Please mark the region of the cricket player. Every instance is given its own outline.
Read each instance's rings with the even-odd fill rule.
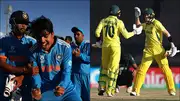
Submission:
[[[31,91],[31,75],[24,75],[27,74],[33,74],[32,72],[34,71],[38,73],[39,72],[38,68],[31,68],[27,69],[27,66],[30,54],[30,49],[36,42],[36,40],[30,36],[24,35],[26,33],[26,29],[29,23],[29,17],[27,13],[19,10],[12,13],[9,20],[9,24],[11,25],[11,32],[6,36],[1,39],[0,40],[0,97],[1,101],[9,101],[10,97],[6,98],[3,95],[3,94],[5,87],[6,78],[7,78],[9,74],[13,74],[17,76],[13,79],[17,81],[16,89],[18,87],[22,88],[21,89],[21,91],[22,99],[24,101],[31,101],[32,99],[30,91]]]
[[[65,42],[66,42],[71,45],[72,41],[73,41],[71,36],[66,36],[65,38]]]
[[[82,101],[90,101],[90,44],[89,42],[84,40],[84,35],[83,31],[76,27],[74,27],[70,30],[74,33],[75,44],[73,44],[71,45],[72,49],[72,80],[74,84],[75,84],[77,88],[76,90],[78,94],[80,94]]]
[[[144,81],[145,77],[145,75],[148,69],[153,61],[154,58],[155,60],[165,76],[165,80],[167,85],[168,91],[169,94],[173,96],[176,95],[175,85],[174,84],[172,72],[170,68],[169,69],[169,64],[166,56],[165,55],[165,50],[162,45],[163,34],[164,35],[168,38],[168,40],[171,45],[171,53],[168,55],[171,57],[175,56],[177,52],[177,49],[174,44],[172,40],[172,38],[170,34],[165,28],[162,24],[161,22],[156,19],[155,18],[155,14],[153,10],[154,9],[148,8],[145,9],[143,17],[144,17],[145,23],[141,23],[139,19],[139,17],[141,14],[140,8],[136,7],[135,8],[135,13],[136,25],[139,26],[139,25],[143,26],[143,29],[145,32],[146,37],[145,42],[145,47],[143,51],[143,56],[141,62],[141,63],[139,66],[134,84],[133,91],[130,95],[135,96],[139,96],[140,94],[140,89]]]
[[[102,33],[103,40],[102,47],[102,63],[100,72],[99,85],[99,91],[98,95],[104,95],[102,94],[106,91],[107,96],[112,97],[113,94],[115,93],[116,81],[118,75],[119,69],[118,71],[119,65],[121,52],[120,41],[120,34],[121,34],[127,39],[135,35],[137,35],[141,33],[142,29],[142,27],[136,28],[131,32],[128,32],[125,27],[123,21],[119,19],[121,12],[121,11],[117,5],[112,5],[112,7],[110,9],[109,16],[101,20],[95,32],[95,35],[97,39],[98,42],[101,36],[100,33]]]
[[[122,51],[121,56],[120,64],[119,69],[120,67],[119,71],[116,85],[116,93],[120,92],[119,91],[119,86],[127,86],[126,92],[128,93],[132,92],[132,85],[133,79],[136,73],[137,65],[134,59],[131,54],[128,54]]]
[[[35,67],[39,67],[40,73],[32,77],[33,79],[33,85],[32,83],[33,88],[32,92],[32,96],[35,100],[46,101],[82,101],[79,95],[75,92],[76,89],[71,80],[72,57],[72,55],[71,46],[64,41],[55,37],[54,36],[53,25],[49,18],[42,16],[33,21],[32,24],[32,32],[36,35],[38,42],[38,47],[33,51],[33,55],[32,59],[34,68]]]

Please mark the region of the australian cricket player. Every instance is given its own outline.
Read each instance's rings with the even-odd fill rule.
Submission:
[[[166,56],[165,55],[165,50],[162,45],[163,34],[164,35],[168,38],[168,40],[171,45],[171,53],[168,55],[171,57],[175,56],[177,52],[177,49],[174,44],[172,40],[172,38],[170,34],[165,28],[162,24],[161,22],[156,19],[155,18],[155,14],[152,8],[146,8],[143,16],[146,22],[141,24],[139,17],[141,14],[141,12],[139,8],[137,7],[135,7],[135,14],[136,24],[137,26],[141,25],[142,26],[144,31],[145,31],[146,38],[145,43],[145,47],[143,51],[143,55],[141,63],[138,68],[136,77],[133,89],[133,92],[130,93],[130,95],[135,96],[139,96],[140,94],[140,89],[144,81],[145,77],[145,75],[148,69],[153,61],[154,58],[157,63],[165,76],[165,80],[167,85],[168,91],[169,94],[174,96],[176,93],[172,73],[170,67],[169,69],[169,64]]]
[[[119,19],[121,12],[121,11],[117,5],[112,5],[112,7],[110,9],[109,16],[101,20],[96,30],[95,35],[97,38],[98,39],[101,37],[100,34],[102,32],[103,41],[102,46],[102,63],[100,72],[99,85],[99,91],[98,95],[103,95],[103,94],[106,90],[107,96],[112,97],[115,91],[116,81],[118,75],[118,71],[120,59],[121,52],[120,41],[120,34],[121,34],[127,39],[135,35],[137,35],[141,33],[142,29],[142,27],[136,28],[131,32],[128,32],[125,27],[123,21]]]

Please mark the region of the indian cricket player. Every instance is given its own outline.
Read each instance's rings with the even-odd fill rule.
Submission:
[[[144,17],[145,23],[141,23],[139,19],[140,14],[141,16],[141,12],[140,8],[136,7],[135,8],[135,13],[136,25],[139,26],[143,26],[143,29],[145,32],[146,37],[145,42],[145,47],[143,51],[143,56],[141,62],[141,63],[139,66],[134,84],[133,91],[130,95],[135,96],[139,96],[140,94],[140,89],[144,81],[145,77],[145,75],[148,69],[153,61],[154,58],[156,62],[157,62],[159,67],[162,71],[165,76],[165,80],[167,85],[168,91],[169,94],[173,96],[176,94],[172,73],[171,69],[169,68],[169,64],[166,56],[165,55],[165,50],[162,45],[163,37],[164,34],[168,39],[171,45],[171,53],[168,55],[171,57],[175,56],[177,52],[177,49],[174,44],[172,40],[172,38],[170,34],[165,28],[162,24],[161,22],[156,19],[155,18],[155,14],[153,10],[154,9],[148,8],[145,9],[143,17]]]
[[[112,7],[110,9],[109,16],[101,20],[96,30],[95,35],[99,40],[100,36],[101,31],[102,33],[103,40],[102,47],[102,63],[100,72],[99,85],[99,94],[97,95],[103,95],[103,94],[106,90],[107,96],[112,97],[112,96],[115,92],[116,80],[118,75],[118,71],[120,59],[121,52],[120,41],[120,34],[121,34],[127,39],[135,35],[137,35],[141,33],[142,29],[142,27],[136,28],[131,32],[128,32],[125,27],[123,21],[119,19],[121,12],[121,11],[117,5],[112,5]]]
[[[33,38],[29,36],[25,35],[27,27],[30,21],[29,22],[29,17],[27,13],[23,11],[19,10],[18,11],[14,11],[11,15],[9,21],[10,26],[11,24],[11,32],[6,36],[1,39],[0,40],[0,83],[0,100],[3,101],[8,101],[12,98],[9,97],[7,98],[3,96],[3,94],[5,87],[6,78],[7,78],[9,74],[13,74],[17,76],[13,79],[18,82],[17,83],[16,88],[21,86],[21,90],[20,95],[22,96],[22,100],[25,101],[30,101],[32,100],[31,93],[31,75],[24,75],[28,73],[24,73],[30,71],[27,71],[26,66],[28,64],[29,56],[31,55],[29,50],[36,42],[37,41]]]
[[[74,33],[75,44],[73,44],[71,45],[72,49],[73,53],[72,51],[73,56],[72,57],[72,80],[74,84],[75,84],[77,89],[76,90],[78,94],[80,94],[82,101],[90,101],[90,43],[88,41],[84,40],[84,34],[82,30],[76,27],[74,27],[70,30]]]
[[[76,88],[73,84],[71,80],[72,57],[72,55],[71,46],[64,41],[55,37],[54,36],[53,25],[49,18],[42,16],[33,21],[32,24],[32,30],[35,35],[36,35],[38,42],[39,46],[33,52],[32,62],[34,67],[38,66],[40,71],[38,75],[33,76],[33,86],[32,95],[34,99],[44,101],[82,101],[80,97],[76,92]]]

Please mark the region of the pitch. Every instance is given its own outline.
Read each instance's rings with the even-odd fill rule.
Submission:
[[[97,93],[98,93],[97,88],[91,88],[91,101],[180,101],[180,89],[176,89],[176,96],[169,96],[169,94],[168,94],[166,89],[141,89],[141,95],[139,96],[133,97],[135,96],[130,96],[129,93],[126,93],[126,89],[125,88],[121,88],[119,93],[116,93],[116,95],[112,97],[107,97],[107,96],[105,93],[104,96],[98,96]]]

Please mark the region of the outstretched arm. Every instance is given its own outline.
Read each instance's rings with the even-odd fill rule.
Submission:
[[[164,27],[161,22],[157,22],[156,27],[160,31],[168,38],[168,40],[171,46],[171,49],[169,50],[169,53],[167,54],[167,56],[170,56],[171,57],[175,56],[178,51],[177,48],[175,45],[172,39],[171,34],[166,30],[166,28]],[[166,55],[166,54],[165,55]]]

